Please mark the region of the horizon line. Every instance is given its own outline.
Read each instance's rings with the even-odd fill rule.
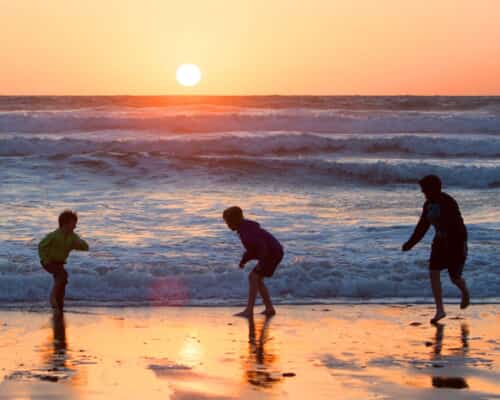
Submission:
[[[158,94],[0,94],[0,97],[500,97],[500,92],[497,94],[188,94],[184,93]]]

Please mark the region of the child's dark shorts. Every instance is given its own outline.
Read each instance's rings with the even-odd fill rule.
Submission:
[[[262,277],[271,277],[274,273],[279,264],[283,258],[283,251],[281,253],[274,257],[264,260],[259,261],[257,265],[253,268],[252,272],[253,272]]]
[[[53,275],[54,279],[56,282],[60,282],[66,284],[68,283],[68,274],[64,267],[64,263],[51,263],[43,264],[42,262],[42,267],[48,272]]]
[[[461,241],[451,242],[445,241],[436,241],[432,243],[431,257],[430,255],[429,266],[430,270],[439,270],[448,269],[448,271],[450,278],[461,278],[464,266],[467,256],[467,241]]]

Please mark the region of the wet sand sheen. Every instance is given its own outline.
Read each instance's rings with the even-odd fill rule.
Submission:
[[[500,322],[498,305],[473,306],[460,314],[456,306],[448,306],[448,319],[436,327],[427,324],[433,310],[428,306],[382,305],[333,305],[329,306],[281,306],[276,317],[269,319],[257,314],[253,322],[231,316],[237,309],[212,307],[202,308],[90,308],[70,309],[62,319],[55,319],[46,311],[0,311],[0,399],[192,399],[262,399],[341,398],[346,399],[393,398],[500,398]]]

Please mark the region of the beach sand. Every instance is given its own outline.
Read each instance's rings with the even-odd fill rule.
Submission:
[[[278,306],[278,315],[270,319],[256,313],[253,323],[231,315],[240,309],[223,307],[69,308],[63,318],[53,318],[49,310],[0,310],[0,399],[240,399],[500,399],[500,305],[475,305],[460,313],[457,305],[447,305],[448,316],[439,327],[427,323],[433,312],[431,305],[345,305]]]

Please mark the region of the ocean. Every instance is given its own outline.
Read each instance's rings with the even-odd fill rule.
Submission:
[[[424,200],[416,180],[429,173],[441,176],[445,191],[457,199],[469,231],[469,256],[464,272],[474,302],[500,302],[500,207],[500,97],[365,97],[361,96],[153,97],[16,97],[0,96],[0,306],[47,303],[52,277],[41,269],[36,244],[49,232],[57,228],[58,213],[68,208],[79,212],[78,233],[89,242],[91,252],[72,252],[68,264],[67,303],[82,305],[231,305],[244,303],[247,292],[247,274],[237,267],[243,249],[236,234],[226,229],[221,212],[228,206],[240,205],[249,219],[256,220],[283,243],[286,255],[275,276],[266,282],[277,303],[382,302],[432,302],[427,266],[433,230],[409,253],[400,252],[418,219]],[[459,293],[443,272],[444,297],[459,301]]]

